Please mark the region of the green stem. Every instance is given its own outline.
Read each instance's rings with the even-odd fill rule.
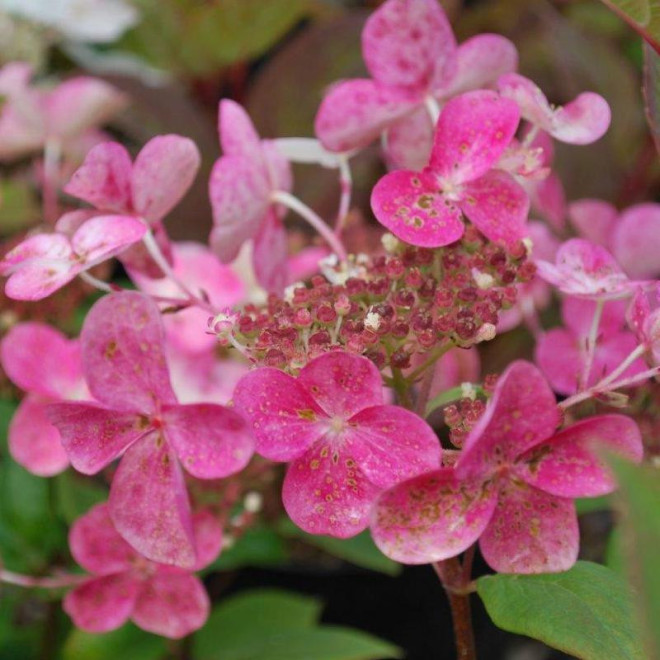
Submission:
[[[426,406],[425,415],[428,417],[434,410],[451,402],[459,400],[465,397],[465,393],[464,384],[449,389],[442,392],[428,402]],[[482,387],[478,385],[470,384],[476,393],[480,395],[484,393]]]
[[[408,385],[408,381],[403,375],[401,369],[396,368],[392,368],[392,385],[397,395],[399,401],[402,406],[410,410],[413,408]]]
[[[436,347],[429,353],[429,357],[419,366],[410,373],[407,378],[411,382],[413,382],[426,371],[426,369],[433,365],[447,352],[455,346],[452,342],[449,342]]]

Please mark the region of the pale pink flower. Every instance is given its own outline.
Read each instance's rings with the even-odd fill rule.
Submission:
[[[248,426],[239,414],[222,406],[205,403],[180,405],[172,389],[165,357],[163,324],[156,303],[138,291],[109,294],[96,303],[86,318],[81,335],[84,374],[91,393],[100,403],[62,403],[49,405],[48,416],[59,431],[73,467],[84,474],[94,474],[123,455],[112,482],[109,501],[109,511],[117,530],[135,549],[149,559],[186,568],[196,564],[189,503],[181,466],[193,477],[201,479],[218,479],[240,471],[251,458],[254,442]]]
[[[402,241],[422,247],[435,247],[451,244],[464,234],[463,214],[488,238],[509,246],[524,237],[529,201],[525,192],[509,173],[493,168],[512,139],[518,125],[519,111],[514,103],[489,91],[466,92],[448,102],[438,122],[429,166],[420,172],[401,170],[389,173],[379,180],[372,192],[371,205],[376,218]]]
[[[371,529],[375,542],[386,555],[402,563],[419,564],[443,560],[458,554],[478,540],[482,554],[489,565],[498,572],[533,573],[562,571],[570,568],[577,559],[579,535],[573,498],[598,496],[611,492],[615,486],[611,473],[592,452],[595,447],[601,446],[639,463],[643,452],[640,433],[633,419],[620,415],[608,415],[589,418],[557,432],[561,416],[551,389],[539,371],[530,363],[516,360],[501,376],[486,411],[468,437],[455,468],[443,468],[408,480],[381,495],[373,511]]]
[[[372,503],[381,491],[409,477],[440,465],[440,445],[433,431],[423,419],[402,408],[384,404],[382,380],[377,369],[369,359],[339,351],[322,354],[307,364],[296,379],[274,368],[261,368],[249,373],[238,383],[234,396],[235,405],[251,420],[257,443],[257,452],[271,460],[291,463],[285,477],[282,496],[285,508],[293,521],[305,531],[343,538],[353,536],[366,528]]]
[[[77,627],[92,633],[101,633],[116,629],[129,620],[144,630],[176,640],[198,629],[206,622],[210,609],[210,601],[201,581],[189,572],[180,568],[152,562],[139,555],[119,534],[113,526],[107,504],[103,503],[94,507],[74,523],[69,534],[69,545],[74,559],[93,576],[67,594],[62,605]],[[213,561],[221,551],[222,531],[213,516],[207,512],[194,514],[192,523],[197,560],[192,570],[200,570]]]

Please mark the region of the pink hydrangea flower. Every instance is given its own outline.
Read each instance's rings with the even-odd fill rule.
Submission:
[[[142,238],[147,230],[146,226],[135,218],[118,215],[101,215],[85,221],[69,236],[59,231],[49,234],[38,234],[28,238],[6,254],[0,262],[0,275],[9,277],[4,291],[8,297],[19,300],[39,300],[48,296],[72,280],[81,273],[123,252]]]
[[[529,206],[528,196],[508,173],[493,168],[511,140],[518,126],[519,114],[516,104],[489,91],[476,91],[463,94],[447,103],[438,122],[430,163],[422,172],[401,170],[389,173],[379,180],[372,192],[371,205],[376,218],[400,239],[411,244],[424,247],[436,247],[449,244],[459,239],[464,234],[463,213],[485,235],[492,240],[511,245],[525,236],[525,223]]]
[[[362,51],[371,79],[357,79],[340,82],[333,86],[322,102],[315,120],[315,131],[324,146],[331,151],[341,152],[363,147],[386,131],[386,154],[391,165],[396,168],[421,169],[428,161],[432,143],[434,122],[424,107],[425,103],[440,104],[461,93],[494,84],[500,75],[515,70],[517,66],[517,54],[514,44],[499,35],[489,34],[478,35],[458,46],[444,11],[436,0],[388,0],[368,18],[362,34]]]
[[[384,404],[381,375],[371,361],[363,357],[337,351],[324,354],[307,364],[296,379],[274,368],[261,368],[249,373],[238,383],[234,396],[235,405],[251,420],[256,438],[258,453],[271,460],[291,462],[285,478],[282,495],[285,508],[293,521],[307,532],[344,538],[352,536],[366,528],[372,503],[381,491],[407,478],[438,466],[440,461],[440,445],[433,431],[421,418],[402,408]]]
[[[589,335],[596,304],[592,301],[568,297],[562,302],[562,319],[565,327],[550,330],[539,339],[535,349],[535,360],[555,391],[564,395],[575,394],[578,390],[584,369],[587,352],[586,342]],[[637,345],[636,337],[630,332],[623,329],[625,320],[626,302],[614,300],[604,304],[597,340],[590,371],[584,387],[591,387],[621,364]],[[622,377],[630,377],[645,370],[645,363],[641,360],[636,360],[623,372]]]
[[[502,95],[515,101],[520,108],[523,118],[556,139],[566,143],[582,145],[591,143],[599,139],[608,129],[611,118],[611,112],[609,106],[603,97],[592,92],[581,93],[571,102],[564,106],[556,107],[551,106],[544,94],[532,81],[516,73],[508,73],[498,78],[497,87]]]
[[[93,576],[67,594],[62,605],[77,627],[89,632],[100,633],[116,629],[129,620],[144,630],[175,639],[181,638],[199,628],[206,622],[210,609],[209,598],[199,578],[180,568],[152,562],[139,555],[115,530],[106,503],[94,507],[74,523],[69,533],[69,545],[74,559]],[[213,561],[221,550],[222,532],[216,520],[208,512],[200,512],[193,517],[193,528],[197,558],[194,570],[199,570]]]
[[[0,94],[5,98],[0,114],[0,162],[6,162],[43,149],[48,141],[56,141],[65,151],[88,131],[104,123],[126,105],[126,97],[115,88],[103,81],[89,77],[74,77],[50,89],[43,87],[31,86],[32,69],[29,64],[22,62],[11,62],[0,69]]]
[[[627,311],[627,320],[630,327],[643,347],[650,352],[655,364],[660,364],[660,282],[647,293],[641,287],[637,290]]]
[[[64,189],[69,194],[90,204],[102,214],[110,212],[139,220],[151,229],[166,256],[171,258],[169,243],[163,224],[163,219],[182,199],[192,184],[200,165],[200,154],[195,144],[190,139],[177,135],[164,135],[153,138],[142,148],[133,162],[127,150],[120,143],[104,142],[91,149],[83,162]],[[150,277],[162,277],[162,272],[149,258],[143,246],[136,246],[122,256],[122,261],[135,270],[140,270]]]
[[[501,376],[486,411],[468,437],[455,468],[443,468],[411,479],[382,494],[373,511],[371,529],[375,542],[384,553],[397,561],[414,564],[438,561],[458,554],[478,540],[482,554],[489,565],[499,572],[532,573],[563,571],[571,567],[577,558],[579,537],[573,498],[596,496],[611,492],[615,486],[611,474],[592,452],[594,447],[603,446],[635,461],[640,461],[643,453],[640,433],[633,419],[620,415],[608,415],[589,418],[556,432],[561,416],[551,389],[537,368],[528,362],[516,361]]]
[[[282,222],[285,210],[272,202],[272,194],[277,191],[289,192],[292,187],[292,176],[289,162],[278,151],[274,141],[260,139],[247,113],[235,102],[226,99],[220,102],[218,125],[223,156],[216,161],[210,178],[209,187],[214,223],[210,238],[211,247],[225,264],[235,259],[242,245],[248,240],[254,240],[253,265],[257,279],[266,290],[281,294],[289,279],[287,267],[287,238]]]
[[[59,431],[73,467],[84,474],[94,474],[123,454],[110,489],[109,511],[117,530],[136,550],[151,560],[187,568],[196,564],[188,498],[181,466],[192,476],[201,479],[217,479],[236,473],[246,465],[252,455],[254,442],[249,427],[239,414],[222,406],[205,403],[180,405],[172,389],[165,357],[164,330],[157,305],[144,295],[134,291],[107,295],[96,303],[87,316],[81,335],[83,367],[89,389],[99,403],[62,403],[49,405],[48,415]]]
[[[68,457],[62,446],[59,432],[47,418],[45,409],[49,402],[65,400],[82,400],[91,398],[83,378],[79,342],[68,339],[60,332],[45,324],[33,322],[26,322],[13,326],[0,342],[0,364],[11,381],[27,393],[19,405],[10,423],[8,434],[9,453],[16,461],[32,473],[41,476],[52,476],[64,470],[69,464]]]

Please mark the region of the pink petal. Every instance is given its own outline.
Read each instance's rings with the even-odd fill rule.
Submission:
[[[283,484],[282,497],[285,509],[293,522],[308,533],[329,535],[340,538],[346,538],[356,535],[368,526],[369,514],[375,498],[383,489],[370,481],[357,465],[353,455],[353,443],[344,441],[341,445],[331,446],[323,441],[318,441],[305,454],[293,461],[288,470]]]
[[[149,278],[160,279],[164,277],[162,269],[153,259],[143,243],[138,243],[128,248],[119,254],[118,257],[124,266],[131,271],[131,274],[139,273]],[[173,261],[172,246],[169,237],[165,228],[161,221],[156,221],[150,224],[150,229],[155,241],[168,264],[172,267]],[[180,289],[176,292],[180,293]]]
[[[114,87],[99,79],[87,77],[76,77],[62,83],[46,95],[45,108],[47,125],[49,134],[61,138],[69,138],[82,133],[86,130],[105,123],[127,104],[127,98]]]
[[[70,239],[75,233],[86,221],[103,214],[96,210],[87,208],[66,212],[59,218],[55,224],[55,229],[56,233],[63,234]]]
[[[170,564],[184,568],[193,568],[197,562],[189,502],[182,472],[174,454],[159,434],[153,433],[134,444],[126,452],[113,479],[109,500],[109,512],[118,532],[138,553],[155,562]]]
[[[200,479],[213,479],[222,478],[234,474],[244,468],[251,458],[254,448],[254,439],[247,423],[242,417],[231,409],[216,405],[203,403],[194,405],[163,406],[162,415],[167,439],[187,472]]]
[[[272,189],[290,192],[293,187],[293,175],[290,162],[282,153],[277,145],[277,140],[261,140],[261,148],[265,161],[265,165],[268,172]],[[280,217],[283,217],[287,209],[283,207]]]
[[[47,417],[59,431],[62,444],[74,468],[85,474],[95,474],[119,456],[123,451],[144,434],[148,428],[137,414],[132,412],[122,413],[92,404],[64,402],[50,404],[47,409]]]
[[[32,322],[24,322],[14,326],[9,330],[0,343],[0,361],[7,376],[21,389],[39,394],[46,397],[63,398],[81,386],[82,374],[79,343],[75,340],[69,340],[61,333],[47,324]]]
[[[567,296],[562,300],[561,314],[564,324],[576,337],[585,338],[589,335],[597,303],[589,300]],[[625,324],[625,315],[627,307],[627,300],[612,300],[604,303],[599,324],[599,337],[608,337],[620,332]]]
[[[177,135],[166,135],[153,138],[144,146],[135,159],[131,183],[134,210],[150,222],[161,220],[177,205],[187,192],[196,176],[201,160],[200,154],[193,140]]]
[[[478,380],[480,372],[480,357],[476,348],[465,349],[459,348],[453,348],[443,355],[436,364],[432,383],[429,395],[429,400],[433,398],[445,390],[455,387],[465,382],[474,382]]]
[[[287,234],[282,223],[277,217],[274,211],[269,211],[260,229],[254,238],[253,263],[256,278],[260,285],[268,292],[281,296],[290,280],[288,264],[288,245]]]
[[[660,277],[660,204],[649,203],[635,205],[629,208],[622,213],[611,236],[610,243],[613,253],[617,260],[629,277],[637,279],[650,279]]]
[[[97,216],[83,223],[73,236],[71,242],[74,251],[84,260],[86,269],[118,254],[131,245],[140,241],[148,229],[144,223],[134,217],[117,215],[119,216]]]
[[[325,148],[335,152],[344,152],[363,147],[379,136],[389,125],[408,114],[421,104],[422,98],[417,94],[408,93],[380,85],[371,80],[363,79],[356,79],[338,83],[332,87],[324,98],[316,115],[314,127],[315,133]]]
[[[371,75],[379,84],[408,89],[422,93],[433,83],[442,81],[452,67],[456,44],[451,27],[443,10],[435,0],[389,0],[369,17],[362,32],[362,47],[364,59]]]
[[[202,510],[195,514],[192,521],[197,559],[195,570],[201,570],[214,561],[220,553],[222,547],[223,535],[222,528],[216,516],[207,510]]]
[[[102,210],[106,210],[129,213],[132,209],[130,182],[132,167],[131,159],[127,151],[121,144],[114,142],[104,142],[92,148],[88,153],[83,163],[72,176],[68,184],[64,187],[64,191],[68,194],[83,200]]]
[[[605,464],[597,458],[596,451],[606,450],[638,463],[643,459],[643,447],[639,428],[631,418],[621,415],[604,415],[583,420],[565,429],[549,440],[533,448],[521,456],[515,470],[517,475],[531,485],[553,495],[569,498],[599,496],[612,492],[617,486],[611,472]]]
[[[212,250],[226,263],[233,260],[245,241],[255,236],[266,216],[270,202],[269,198],[271,191],[266,175],[262,170],[255,168],[253,162],[243,157],[225,156],[216,161],[212,171],[209,186],[209,193],[213,212],[214,226],[210,239]]]
[[[556,392],[563,395],[570,395],[577,392],[579,381],[582,373],[584,361],[584,354],[580,349],[577,338],[570,332],[562,328],[555,328],[543,334],[536,345],[535,354],[535,361]]]
[[[28,395],[20,403],[11,420],[8,431],[8,448],[13,459],[33,474],[44,477],[48,477],[58,474],[67,468],[69,464],[69,459],[62,445],[59,432],[48,419],[45,410],[47,404],[32,395]]]
[[[423,247],[437,247],[447,245],[456,241],[463,235],[464,229],[459,209],[438,190],[438,184],[433,175],[427,170],[420,173],[402,170],[389,173],[379,180],[372,191],[371,206],[378,221],[399,238],[407,243]]]
[[[179,639],[202,627],[207,620],[210,610],[210,600],[200,580],[195,576],[174,569],[160,568],[152,577],[145,582],[139,595],[131,618],[136,625],[145,630],[172,639]]]
[[[346,419],[368,407],[383,404],[382,379],[378,370],[372,362],[366,358],[341,351],[334,351],[321,355],[310,362],[299,372],[298,383],[309,392],[315,401],[325,412],[328,416]]]
[[[579,547],[579,533],[575,508],[572,500],[554,496],[520,482],[510,482],[500,489],[498,504],[490,521],[480,538],[480,549],[485,560],[495,571],[507,573],[534,573],[557,572],[568,570],[576,561]]]
[[[81,265],[66,261],[43,259],[36,259],[27,263],[10,276],[5,286],[5,295],[15,300],[27,300],[36,301],[47,297],[75,278],[83,269]]]
[[[439,176],[451,183],[458,184],[473,180],[482,176],[495,164],[511,141],[518,126],[520,113],[516,104],[492,91],[480,90],[466,93],[451,100],[444,106],[437,125],[429,167]]]
[[[81,335],[84,369],[90,390],[96,399],[113,408],[149,413],[154,410],[156,401],[163,403],[175,403],[175,397],[171,388],[164,350],[164,331],[158,308],[152,300],[141,293],[125,291],[104,296],[92,308],[86,318]]]
[[[529,208],[529,199],[523,188],[507,172],[493,170],[476,180],[470,182],[463,189],[460,207],[465,214],[484,235],[491,240],[511,247],[527,235],[526,221]]]
[[[581,199],[571,203],[568,208],[568,214],[571,222],[581,237],[600,245],[607,246],[610,242],[612,233],[617,221],[617,210],[612,204],[598,199]]]
[[[138,579],[130,572],[123,572],[90,579],[68,593],[63,602],[63,607],[65,611],[72,619],[76,627],[88,632],[99,633],[116,629],[125,623],[133,612],[141,585]]]
[[[429,163],[433,141],[434,127],[428,113],[424,107],[420,107],[409,115],[391,124],[387,131],[385,143],[385,154],[389,168],[394,170],[401,169],[420,171]]]
[[[276,369],[267,367],[258,369],[243,376],[237,385],[234,394],[234,402],[237,410],[250,420],[256,440],[256,449],[259,454],[271,460],[280,461],[288,461],[303,454],[322,433],[327,425],[327,416],[303,385],[290,376]]]
[[[359,412],[348,421],[348,427],[343,433],[343,439],[339,442],[349,440],[354,446],[352,454],[361,472],[373,483],[382,488],[388,488],[406,479],[440,466],[441,447],[435,432],[421,417],[403,408],[390,405],[380,405],[367,408]]]
[[[460,479],[486,475],[499,467],[510,463],[523,452],[552,436],[561,419],[554,395],[540,371],[531,363],[519,360],[512,363],[500,377],[486,411],[468,437],[456,467],[457,475]]]
[[[108,575],[128,570],[139,556],[119,534],[116,530],[111,520],[106,502],[96,505],[85,514],[76,520],[69,532],[69,547],[76,562],[88,572],[99,575]]]
[[[40,262],[44,260],[54,263],[60,261],[68,261],[72,255],[72,250],[67,236],[57,234],[37,234],[26,239],[7,253],[0,262],[0,275],[7,275],[21,267],[26,267],[31,261]]]
[[[254,161],[256,166],[262,167],[261,146],[261,141],[249,116],[241,105],[230,99],[222,99],[219,104],[218,111],[218,131],[223,154],[227,156],[235,156]]]
[[[551,172],[546,178],[534,185],[531,191],[531,199],[532,207],[544,218],[545,218],[555,231],[562,231],[565,225],[566,209],[566,201],[564,188],[561,180],[555,173]]]
[[[439,561],[455,556],[466,549],[476,541],[488,523],[497,503],[496,490],[485,486],[481,482],[459,481],[452,469],[444,468],[414,478],[400,484],[380,495],[372,512],[370,527],[373,539],[381,551],[390,558],[406,564],[421,564]]]
[[[460,45],[456,52],[456,71],[446,85],[435,91],[436,95],[440,95],[445,99],[468,91],[485,88],[493,85],[501,75],[515,71],[518,64],[518,55],[515,45],[507,39],[497,34],[480,34],[467,40]]]

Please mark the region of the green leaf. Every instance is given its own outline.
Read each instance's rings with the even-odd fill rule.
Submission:
[[[578,515],[581,515],[593,512],[610,510],[612,507],[610,498],[607,496],[600,496],[602,497],[583,498],[577,499],[575,502]]]
[[[289,558],[285,544],[280,536],[270,528],[257,526],[247,530],[232,546],[224,550],[215,562],[208,567],[205,572],[210,572],[214,570],[232,570],[246,566],[272,566],[281,564]]]
[[[602,0],[608,7],[624,20],[650,44],[656,51],[660,50],[660,4],[655,0]]]
[[[233,597],[216,607],[205,627],[196,634],[194,640],[194,657],[198,660],[365,660],[401,657],[397,648],[368,634],[340,627],[316,625],[322,607],[316,599],[276,590],[258,590]]]
[[[157,660],[164,656],[167,648],[165,639],[145,632],[130,623],[116,630],[103,634],[91,634],[78,629],[72,630],[65,643],[62,652],[62,660],[116,660],[120,658],[133,658],[141,660]]]
[[[648,658],[660,658],[660,630],[658,626],[660,619],[660,572],[657,559],[657,553],[660,546],[660,471],[650,466],[636,466],[613,456],[610,461],[614,469],[619,484],[618,501],[623,513],[620,524],[621,536],[619,540],[621,554],[625,561],[625,568],[638,595],[637,603],[647,634]]]
[[[0,183],[0,198],[3,202],[0,206],[0,235],[8,236],[21,230],[39,221],[41,211],[34,193],[28,182],[19,180],[15,181],[5,180]]]
[[[639,632],[631,615],[633,604],[627,585],[620,577],[604,566],[582,561],[566,572],[553,574],[523,575],[502,574],[483,577],[477,581],[478,592],[495,624],[502,629],[534,638],[583,660],[648,660],[641,646]]]
[[[70,470],[59,475],[54,479],[58,510],[63,518],[69,525],[95,505],[108,498],[108,490],[97,483],[91,478],[80,475]]]

